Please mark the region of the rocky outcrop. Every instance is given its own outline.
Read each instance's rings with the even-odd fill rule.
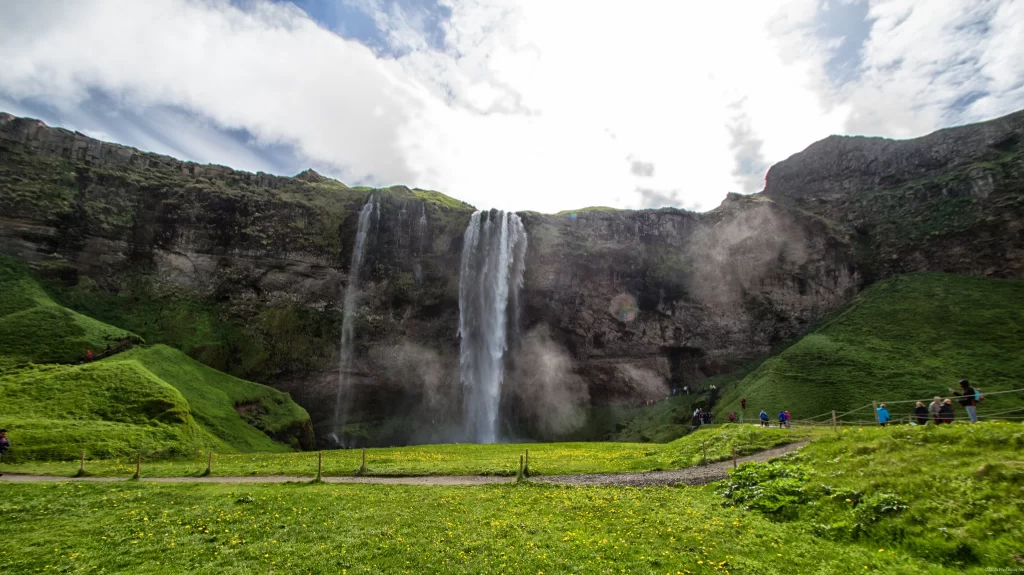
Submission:
[[[830,202],[865,190],[894,189],[913,181],[933,178],[972,164],[996,160],[1006,153],[1019,148],[1024,134],[1024,110],[987,122],[944,129],[923,137],[907,140],[895,140],[873,137],[829,136],[787,159],[772,166],[767,173],[764,194],[774,199],[815,203]]]
[[[942,130],[920,138],[899,141],[876,138],[830,136],[769,169],[764,195],[789,208],[820,215],[847,233],[857,249],[859,267],[868,281],[897,273],[939,271],[999,277],[1024,277],[1024,110],[987,122]]]
[[[372,194],[380,203],[368,235],[356,327],[355,359],[348,368],[358,413],[345,433],[373,444],[456,439],[462,392],[458,377],[458,275],[463,233],[473,208],[441,194],[398,186],[385,189],[351,188],[310,170],[290,178],[198,165],[95,140],[34,121],[0,114],[0,253],[33,262],[60,303],[139,333],[149,341],[168,343],[217,368],[289,391],[309,411],[323,436],[334,405],[342,299],[359,211]],[[635,403],[731,370],[796,338],[874,279],[907,271],[950,271],[1007,277],[1024,275],[1022,113],[988,123],[951,129],[910,141],[830,137],[772,168],[762,195],[729,195],[719,208],[702,214],[678,210],[581,210],[570,215],[520,214],[529,237],[525,274],[510,344],[506,386],[531,390],[504,398],[508,435],[564,432],[564,426],[537,419],[529,404],[553,402],[551,413],[567,414],[564,403]],[[567,382],[559,394],[545,392]]]

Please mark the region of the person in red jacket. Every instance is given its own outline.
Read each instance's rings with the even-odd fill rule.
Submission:
[[[86,361],[90,363],[93,359],[93,354],[91,350],[92,349],[87,349],[86,356]]]

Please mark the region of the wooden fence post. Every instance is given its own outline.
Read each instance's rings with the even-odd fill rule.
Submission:
[[[876,422],[876,424],[880,424],[878,411],[877,408],[877,401],[873,401],[872,404],[874,415]]]
[[[141,479],[141,452],[137,452],[137,465],[136,472],[134,478],[137,479]]]
[[[736,455],[736,451],[734,446],[732,446],[731,451],[733,463],[734,464],[734,468],[735,470],[738,466]]]
[[[834,431],[838,433],[836,411],[832,409],[832,426]]]
[[[362,450],[361,462],[360,473],[365,475],[366,471],[366,450],[365,446]]]
[[[212,473],[212,457],[213,453],[212,448],[208,453],[208,463],[206,471],[206,474],[209,475]]]
[[[322,451],[318,451],[318,463],[317,470],[316,481],[321,481],[322,475]]]
[[[524,475],[529,475],[529,451],[527,448],[525,452]]]
[[[703,464],[707,466],[706,446],[706,441],[702,441],[703,459]]]
[[[519,460],[519,467],[518,478],[521,479],[523,478],[524,458],[524,457],[521,453]]]
[[[84,476],[85,472],[85,450],[81,450],[81,456],[79,474]]]

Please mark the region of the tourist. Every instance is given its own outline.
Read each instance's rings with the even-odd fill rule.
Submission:
[[[954,419],[954,414],[953,407],[951,398],[946,398],[943,403],[940,410],[940,423],[952,424]]]
[[[940,413],[943,402],[941,396],[935,396],[932,402],[928,405],[928,410],[932,417],[933,421],[937,424],[941,423],[940,417]]]
[[[91,362],[93,359],[93,354],[91,350],[92,349],[87,349],[86,356],[85,355],[86,362]]]
[[[745,410],[746,406],[746,401],[744,397],[742,397],[740,398],[741,410]]]
[[[735,412],[730,412],[728,418],[730,423],[735,423],[736,417],[736,416]]]
[[[949,390],[953,395],[961,397],[959,403],[964,406],[972,423],[977,423],[976,400],[977,391],[971,386],[965,378],[959,382],[961,388],[961,392],[957,392],[950,388]]]
[[[0,429],[0,461],[2,461],[3,456],[11,446],[11,442],[7,437],[7,429]]]
[[[891,417],[884,402],[877,407],[877,417],[879,424],[884,428],[891,419]]]
[[[790,414],[787,409],[784,411],[785,417],[785,426],[788,430],[790,427]]]
[[[779,425],[780,429],[784,427],[786,419],[785,412],[786,411],[780,411],[778,415]]]
[[[915,407],[914,412],[918,425],[926,425],[928,421],[929,415],[929,409],[925,406],[924,402],[918,401]]]
[[[761,427],[767,427],[769,426],[768,421],[768,414],[763,410],[761,410],[759,416],[761,424]]]

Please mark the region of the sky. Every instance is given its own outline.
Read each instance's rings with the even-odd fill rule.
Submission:
[[[479,207],[550,212],[599,205],[629,208],[678,207],[695,210],[713,210],[729,192],[753,193],[762,189],[767,168],[832,133],[909,138],[949,126],[994,118],[1024,108],[1024,0],[736,0],[732,2],[507,0],[3,0],[0,9],[0,109],[99,138],[189,160],[290,176],[309,167],[351,185],[401,185],[438,190]]]

